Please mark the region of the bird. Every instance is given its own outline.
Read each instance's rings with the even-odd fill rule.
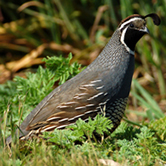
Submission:
[[[85,121],[88,121],[88,118],[94,119],[96,115],[102,113],[111,120],[113,127],[110,132],[113,132],[118,127],[125,111],[131,86],[132,77],[133,75],[135,62],[134,53],[136,44],[144,35],[149,33],[146,23],[146,18],[148,17],[152,18],[155,25],[159,26],[161,21],[157,13],[152,13],[145,16],[138,14],[134,14],[122,20],[115,31],[107,44],[95,60],[85,69],[77,75],[56,88],[41,101],[24,120],[16,133],[19,134],[19,139],[35,134],[41,133],[47,131],[52,131],[55,129],[64,129],[65,127],[75,123],[80,118]],[[11,135],[6,140],[7,144],[11,142]]]

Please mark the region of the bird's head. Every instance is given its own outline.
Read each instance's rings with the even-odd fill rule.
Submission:
[[[120,25],[119,23],[118,30],[119,30],[121,35],[120,34],[120,39],[122,43],[123,44],[124,44],[128,52],[133,52],[136,44],[141,37],[145,34],[149,33],[149,31],[146,25],[146,20],[144,20],[148,17],[150,17],[152,18],[155,25],[160,25],[160,19],[158,15],[154,13],[152,13],[145,16],[144,16],[137,14],[132,15],[121,21]]]

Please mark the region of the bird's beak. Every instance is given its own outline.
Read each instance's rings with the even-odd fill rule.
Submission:
[[[150,33],[147,27],[146,26],[140,30],[143,31],[145,33],[149,34]]]

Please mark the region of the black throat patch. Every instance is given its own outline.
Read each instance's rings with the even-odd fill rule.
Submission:
[[[124,42],[127,46],[128,47],[133,51],[134,51],[135,47],[136,44],[139,40],[145,33],[145,32],[134,29],[127,28],[124,39]]]

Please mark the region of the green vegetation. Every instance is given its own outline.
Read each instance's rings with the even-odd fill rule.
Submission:
[[[53,132],[46,132],[38,138],[34,138],[33,140],[24,141],[19,143],[18,139],[13,139],[14,142],[11,145],[11,149],[5,146],[5,137],[15,131],[18,125],[40,100],[50,92],[52,87],[57,80],[64,81],[78,73],[80,66],[78,63],[69,64],[71,57],[71,53],[67,59],[61,57],[49,57],[45,60],[47,68],[43,69],[40,65],[36,73],[28,73],[26,79],[18,76],[12,81],[0,86],[1,87],[0,94],[4,94],[1,98],[1,107],[5,112],[1,112],[2,118],[0,135],[1,134],[0,144],[1,142],[0,155],[3,159],[0,164],[1,165],[44,165],[65,165],[101,165],[98,159],[112,159],[118,162],[126,164],[140,165],[144,162],[144,165],[163,164],[166,160],[166,150],[165,146],[166,134],[165,127],[166,129],[166,119],[161,111],[153,99],[151,99],[146,91],[142,89],[138,83],[136,83],[136,87],[140,90],[145,98],[148,101],[146,106],[151,114],[147,113],[146,118],[150,117],[150,121],[153,114],[155,119],[160,118],[159,120],[153,121],[150,124],[144,123],[140,129],[128,125],[127,123],[123,122],[115,132],[110,135],[108,129],[111,129],[111,121],[101,115],[97,116],[93,122],[89,117],[89,122],[86,123],[80,119],[75,124],[70,126],[66,129],[62,130],[56,130]],[[104,138],[104,132],[111,136],[105,139]],[[138,100],[142,101],[143,100],[140,96]],[[97,140],[95,132],[99,137]],[[10,100],[10,104],[6,102]],[[12,91],[12,97],[10,94]]]
[[[0,84],[0,105],[0,165],[14,165],[18,166],[23,165],[63,165],[70,166],[87,165],[91,166],[96,165],[103,165],[98,159],[106,159],[113,160],[124,165],[144,166],[161,165],[166,164],[166,119],[165,115],[166,107],[166,58],[165,54],[166,50],[165,44],[166,40],[165,32],[166,28],[165,12],[166,4],[165,0],[157,1],[120,1],[106,0],[102,1],[96,0],[82,0],[78,2],[61,0],[29,1],[28,2],[19,0],[15,3],[11,0],[7,2],[3,0],[0,3],[2,14],[0,26],[0,63]],[[134,13],[145,15],[153,12],[157,13],[161,18],[162,24],[158,27],[153,25],[153,21],[147,18],[147,24],[151,35],[147,35],[137,44],[136,51],[136,67],[129,102],[124,120],[117,130],[104,139],[103,133],[108,131],[111,126],[110,121],[101,115],[96,117],[93,122],[90,118],[88,124],[79,119],[76,124],[70,126],[64,130],[56,130],[51,133],[45,133],[38,138],[31,140],[18,142],[13,136],[13,142],[10,148],[5,146],[5,138],[16,130],[22,121],[38,103],[56,87],[77,74],[96,57],[107,42],[109,38],[117,26],[121,19]],[[94,132],[97,132],[100,138],[98,141]],[[5,83],[7,79],[12,79]]]

